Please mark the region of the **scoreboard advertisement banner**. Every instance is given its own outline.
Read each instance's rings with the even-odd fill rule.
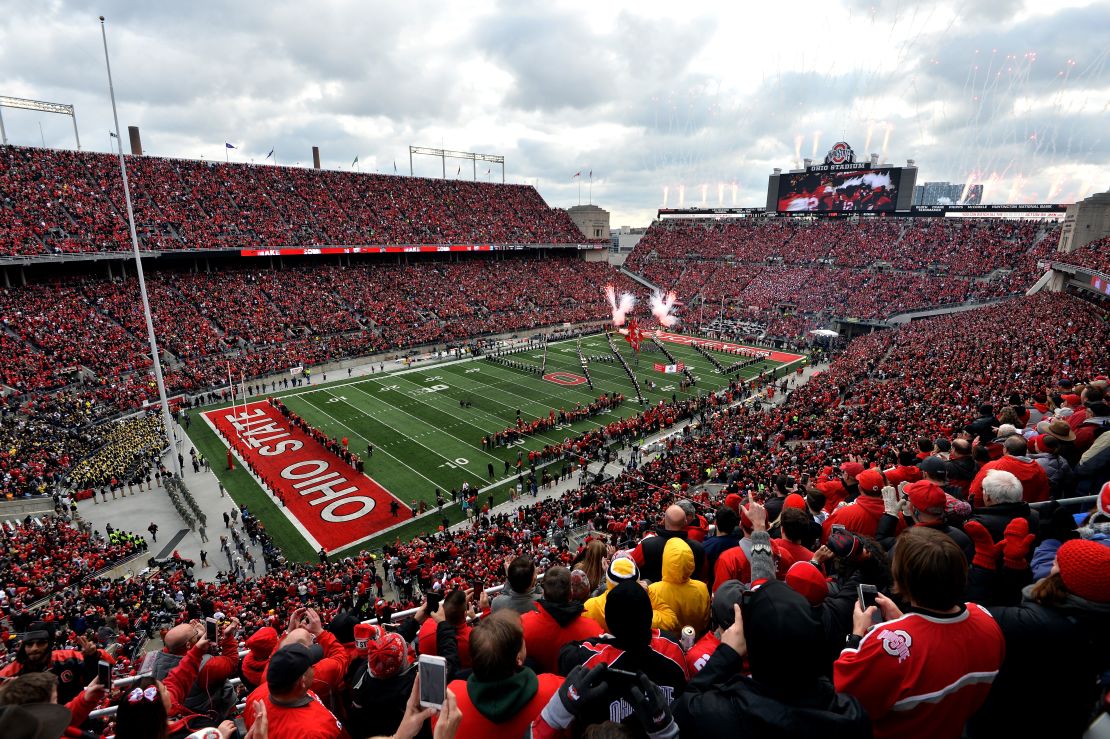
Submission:
[[[841,170],[824,167],[814,167],[804,172],[784,174],[780,176],[777,204],[777,212],[893,212],[896,207],[902,172],[902,168],[893,167]]]

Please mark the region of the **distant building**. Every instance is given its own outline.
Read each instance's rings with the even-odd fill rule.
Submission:
[[[1062,252],[1072,252],[1110,234],[1110,191],[1093,195],[1068,207],[1063,222],[1058,250]]]
[[[567,209],[568,215],[586,238],[610,240],[609,212],[595,205],[578,205]]]
[[[614,266],[622,265],[627,257],[633,250],[647,231],[648,227],[636,227],[623,226],[610,230],[611,241],[609,262]]]

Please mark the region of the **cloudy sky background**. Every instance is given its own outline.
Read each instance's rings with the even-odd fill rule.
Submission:
[[[0,1],[0,94],[73,103],[84,149],[107,151],[112,123],[97,14],[106,14],[121,127],[139,124],[147,154],[223,160],[225,140],[236,145],[233,160],[260,162],[273,147],[281,164],[311,165],[310,146],[320,145],[325,168],[348,169],[357,155],[362,171],[407,172],[409,144],[505,155],[508,181],[534,183],[550,204],[571,206],[589,192],[587,173],[593,170],[592,200],[612,211],[612,225],[647,225],[659,206],[763,206],[769,171],[822,156],[839,139],[850,143],[861,158],[874,151],[896,165],[915,158],[919,181],[983,182],[987,202],[1070,202],[1110,186],[1110,0],[840,1],[775,3],[497,1],[467,2],[207,2],[177,3],[4,1]],[[4,108],[3,117],[10,144],[74,147],[68,118]],[[439,159],[417,158],[416,175],[440,176]],[[470,176],[470,162],[448,162],[448,176]]]

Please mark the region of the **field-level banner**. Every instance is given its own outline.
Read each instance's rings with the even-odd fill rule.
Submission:
[[[278,409],[263,401],[237,407],[204,412],[205,418],[235,450],[270,491],[285,500],[282,511],[314,547],[335,551],[365,539],[375,533],[412,517],[410,509],[383,487],[328,450],[301,429],[289,422]],[[390,505],[396,499],[399,505],[397,517],[392,516]]]

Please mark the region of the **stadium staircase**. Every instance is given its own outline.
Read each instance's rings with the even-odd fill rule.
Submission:
[[[621,267],[620,272],[631,279],[653,291],[660,290],[657,286],[642,276],[629,270],[625,267]]]

